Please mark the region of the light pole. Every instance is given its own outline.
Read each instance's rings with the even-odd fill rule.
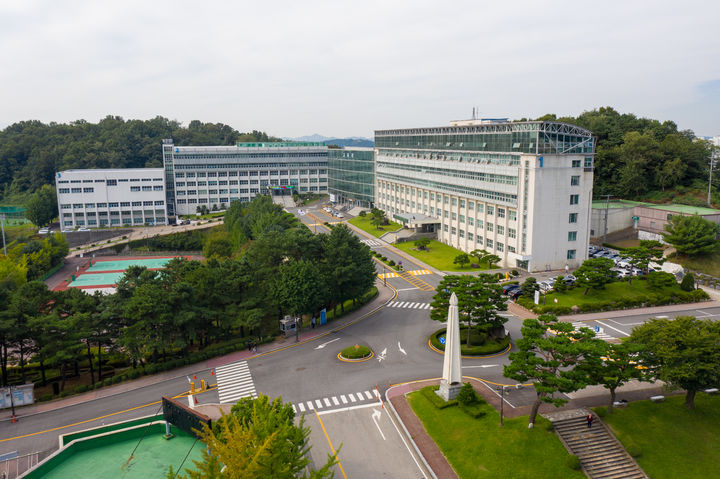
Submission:
[[[6,241],[4,229],[4,225],[5,215],[3,214],[4,215],[0,215],[0,229],[2,230],[3,248],[4,256],[7,256],[6,243]]]
[[[383,282],[385,287],[387,287],[385,271],[386,271],[384,264],[383,265]]]
[[[504,406],[504,392],[506,387],[507,386],[504,385],[500,386],[501,395],[500,416],[500,426],[503,426]]]
[[[712,177],[712,173],[714,164],[717,158],[717,149],[711,146],[711,151],[709,171],[709,179],[708,190],[707,201],[708,207],[711,207],[711,197]]]

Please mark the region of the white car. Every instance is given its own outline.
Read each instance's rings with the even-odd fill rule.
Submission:
[[[554,282],[546,281],[542,281],[538,283],[539,288],[541,292],[546,293],[552,290],[554,285]]]
[[[90,229],[83,227],[77,229],[78,232],[87,232],[91,231]]]
[[[51,231],[47,228],[43,228],[38,231],[38,234],[44,235],[45,234],[49,234],[50,232]]]
[[[338,218],[344,218],[344,214],[339,212],[334,215]]]

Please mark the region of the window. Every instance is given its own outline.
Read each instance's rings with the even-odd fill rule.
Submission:
[[[142,191],[151,191],[153,190],[153,186],[147,185],[149,186],[142,186]],[[159,188],[162,189],[162,187]]]
[[[140,179],[136,178],[132,178],[131,177],[130,182],[140,182]]]
[[[161,185],[154,185],[153,188],[154,191],[161,191],[163,190],[163,186]]]
[[[70,209],[71,207],[71,205],[69,204],[62,204],[61,207],[61,209]]]
[[[568,241],[576,241],[577,239],[577,232],[575,231],[571,231],[569,232],[568,233]]]
[[[572,160],[572,167],[575,168],[580,168],[581,166],[581,161],[579,160]]]
[[[500,218],[505,218],[505,209],[501,208],[498,208],[497,211],[497,217]]]
[[[117,180],[115,179],[108,179],[106,184],[108,185],[106,186],[117,186]]]
[[[467,218],[468,225],[473,226],[474,224],[474,218],[470,217]]]
[[[584,160],[584,168],[592,168],[593,166],[593,158],[591,157],[586,157]]]
[[[449,212],[446,210],[443,211],[443,216],[444,218],[448,218],[449,216]]]
[[[73,209],[79,209],[83,208],[83,204],[73,204]]]
[[[579,195],[577,194],[572,194],[574,195],[570,195],[570,205],[577,205],[579,202]]]
[[[570,249],[572,250],[567,250],[567,259],[575,259],[576,255],[576,250],[574,249]]]
[[[508,216],[509,220],[514,221],[518,220],[517,219],[517,212],[513,210],[508,210]]]
[[[448,232],[448,225],[446,224],[443,225],[443,230],[444,232]]]
[[[481,213],[484,212],[484,204],[480,203],[477,203],[477,212]]]
[[[80,193],[82,192],[82,188],[72,188],[71,191],[73,193]]]
[[[455,227],[451,227],[451,235],[456,235],[457,233],[457,231]]]
[[[483,237],[478,235],[476,239],[476,243],[479,245],[483,245],[484,243]]]
[[[510,238],[516,238],[516,230],[512,228],[508,228],[508,231],[507,236]]]
[[[494,228],[494,224],[492,223],[487,223],[486,226],[486,230],[489,232],[493,232]]]
[[[465,216],[463,215],[459,215],[459,222],[461,223],[465,223]]]
[[[516,251],[515,247],[510,245],[508,245],[508,252],[513,253],[517,252]]]
[[[119,207],[119,203],[117,202],[112,202],[108,203],[109,207]]]
[[[459,238],[464,238],[465,236],[465,231],[461,229],[459,231]]]
[[[505,231],[504,228],[505,227],[501,225],[497,225],[497,234],[500,235],[504,235]]]
[[[141,187],[139,186],[131,186],[130,189],[131,192],[139,192],[141,191]]]
[[[487,205],[487,215],[494,215],[494,206]]]
[[[467,238],[469,242],[472,242],[474,240],[474,236],[473,233],[469,232],[467,234]]]
[[[496,246],[496,250],[499,252],[503,252],[504,250],[504,244],[502,243],[497,243]]]
[[[461,199],[459,203],[460,208],[465,208],[465,200],[463,200]]]
[[[483,229],[484,224],[483,220],[477,219],[477,229]]]
[[[487,239],[486,242],[486,246],[489,248],[493,248],[493,240],[489,239]]]
[[[457,206],[457,198],[452,198],[452,206]]]
[[[95,204],[93,203],[86,203],[85,206],[87,208],[95,208]]]
[[[70,189],[68,188],[59,188],[58,190],[60,194],[65,194],[70,193]]]
[[[156,206],[164,206],[164,201],[160,200],[162,201],[155,201],[154,204]]]
[[[570,213],[569,216],[569,223],[577,223],[578,214],[576,213]]]
[[[452,221],[457,220],[457,214],[454,212],[451,213],[451,219],[454,220]]]
[[[571,186],[579,186],[580,182],[580,176],[571,176]]]
[[[468,209],[472,210],[473,208],[474,210],[475,205],[473,201],[469,201],[468,204]]]
[[[120,202],[120,206],[123,207],[130,207],[130,202]]]

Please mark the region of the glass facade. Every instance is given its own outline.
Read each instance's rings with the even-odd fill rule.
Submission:
[[[342,149],[330,148],[328,152],[328,192],[336,196],[335,200],[339,202],[350,202],[365,207],[370,207],[374,201],[374,150],[370,148],[348,148]]]

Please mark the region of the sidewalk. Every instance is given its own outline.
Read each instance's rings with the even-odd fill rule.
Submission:
[[[222,365],[262,356],[307,342],[351,325],[363,319],[368,315],[384,305],[396,296],[396,291],[390,287],[384,287],[381,281],[376,281],[378,295],[372,300],[355,311],[349,313],[336,321],[332,321],[323,326],[319,326],[314,329],[306,329],[300,335],[300,341],[296,343],[294,337],[276,339],[275,341],[258,346],[258,353],[253,353],[245,349],[180,368],[151,375],[109,386],[96,390],[59,399],[16,408],[16,414],[17,418],[56,410],[94,400],[104,398],[154,385],[162,382],[190,376],[203,370],[215,368]],[[0,421],[11,419],[11,411],[3,408],[0,412]]]
[[[557,316],[560,321],[585,321],[603,319],[607,319],[610,317],[626,317],[640,315],[672,313],[672,312],[683,311],[696,308],[713,308],[720,307],[720,301],[714,300],[697,303],[688,303],[653,307],[639,308],[620,310],[591,313]]]

